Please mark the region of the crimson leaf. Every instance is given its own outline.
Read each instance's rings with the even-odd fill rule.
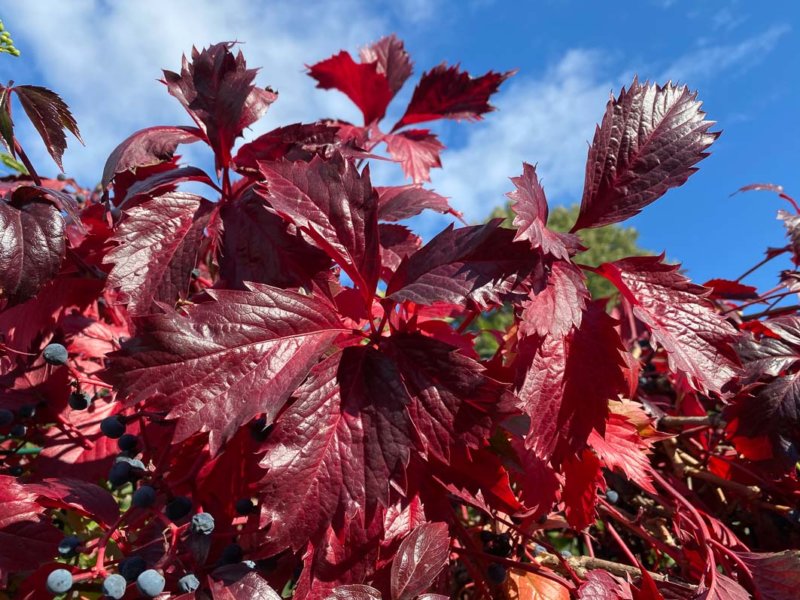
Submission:
[[[36,493],[27,489],[13,477],[0,474],[0,577],[4,580],[11,573],[29,570],[49,560],[62,536],[61,532],[52,525],[49,518],[43,514],[42,508],[36,501]]]
[[[51,156],[63,172],[62,157],[67,147],[65,129],[71,132],[83,144],[77,124],[68,107],[59,95],[44,87],[29,85],[20,85],[13,88],[25,112],[38,132]]]
[[[600,461],[594,453],[587,449],[579,455],[568,457],[563,466],[565,481],[562,497],[566,507],[566,515],[568,523],[575,529],[582,529],[594,522],[595,514],[595,505],[597,497],[597,488],[605,489],[605,483],[602,473]]]
[[[596,130],[587,160],[585,181],[580,213],[572,231],[620,222],[640,212],[644,207],[658,199],[669,189],[682,185],[697,168],[693,166],[708,155],[706,150],[720,134],[708,130],[715,123],[706,120],[696,93],[690,92],[686,86],[678,86],[671,83],[662,86],[634,80],[629,89],[623,88],[618,98],[609,100],[602,123]]]
[[[460,304],[469,300],[481,307],[501,303],[502,298],[522,287],[522,282],[529,278],[537,282],[543,277],[542,265],[538,255],[524,242],[513,243],[514,231],[498,227],[501,221],[497,219],[484,225],[459,228],[448,227],[402,263],[388,285],[386,295],[397,301],[409,300],[421,304],[431,304],[437,302]]]
[[[752,336],[743,337],[737,345],[737,350],[745,368],[746,373],[750,379],[757,379],[763,375],[776,376],[786,369],[795,365],[800,359],[800,319],[795,316],[773,318],[764,322],[765,326],[779,338],[764,336],[758,340]]]
[[[325,146],[336,144],[338,127],[324,123],[317,122],[309,124],[298,123],[277,128],[260,136],[254,140],[242,146],[233,160],[237,169],[248,174],[258,174],[258,161],[275,161],[285,158],[292,161],[297,160],[309,160]]]
[[[515,214],[513,225],[518,228],[514,240],[528,240],[534,248],[541,248],[543,252],[557,258],[568,260],[580,244],[579,240],[573,235],[554,232],[547,228],[547,222],[549,210],[544,191],[537,177],[535,167],[527,163],[523,163],[523,175],[511,179],[517,190],[506,194],[512,201],[512,208]]]
[[[448,213],[459,215],[449,205],[447,198],[438,194],[432,190],[427,189],[418,184],[375,188],[378,193],[378,219],[384,221],[400,221],[417,215],[427,208],[443,214]]]
[[[429,169],[441,167],[440,152],[445,148],[436,135],[425,129],[412,129],[393,134],[386,134],[383,139],[387,146],[387,150],[392,157],[400,163],[405,175],[415,183],[430,181]]]
[[[366,47],[362,48],[360,52],[361,63],[376,63],[377,72],[386,76],[392,95],[396,94],[413,72],[412,63],[402,41],[393,34],[391,34]]]
[[[796,550],[786,550],[778,553],[762,553],[736,552],[737,555],[750,570],[749,574],[761,600],[793,600],[797,595],[797,591],[800,584],[800,553]]]
[[[567,334],[571,328],[580,326],[584,309],[590,296],[584,275],[580,268],[568,261],[556,260],[550,266],[546,286],[541,290],[532,290],[527,301],[522,304],[520,331],[523,335],[537,334],[541,336],[549,334],[559,338]]]
[[[297,392],[298,399],[279,419],[270,438],[268,450],[260,464],[268,470],[264,485],[262,516],[272,523],[269,540],[265,547],[268,554],[289,546],[296,550],[323,533],[341,504],[349,510],[363,509],[388,502],[389,481],[399,478],[407,460],[411,444],[409,419],[406,407],[408,399],[395,365],[381,353],[364,346],[345,349],[314,368],[308,380]]]
[[[313,158],[309,163],[284,161],[260,164],[265,180],[259,190],[277,212],[305,233],[345,271],[359,288],[363,296],[371,299],[380,273],[379,237],[377,219],[377,194],[371,186],[368,169],[360,174],[353,162],[336,152],[331,159]]]
[[[22,302],[36,295],[40,288],[55,276],[58,271],[65,253],[64,220],[56,207],[48,201],[34,199],[23,203],[10,203],[0,200],[0,298],[5,298],[12,304]]]
[[[501,83],[511,76],[514,72],[498,73],[491,71],[479,77],[473,77],[458,67],[442,64],[425,73],[416,87],[411,100],[404,115],[393,127],[393,131],[411,124],[444,118],[457,119],[478,120],[486,113],[495,109],[488,102],[491,95],[497,91]]]
[[[482,374],[483,367],[477,362],[460,354],[456,348],[441,341],[417,334],[401,334],[397,333],[381,343],[381,349],[394,358],[398,365],[406,388],[412,400],[408,408],[419,442],[420,451],[424,454],[429,453],[447,463],[453,448],[467,446],[477,448],[491,435],[492,415],[506,394],[506,386]]]
[[[305,287],[320,273],[330,268],[332,262],[323,252],[306,241],[297,233],[289,230],[295,228],[270,211],[264,199],[255,193],[249,192],[241,195],[237,200],[222,207],[223,237],[220,260],[220,275],[226,287],[242,289],[245,281],[269,284],[278,287]]]
[[[193,143],[202,139],[202,131],[192,127],[156,126],[137,131],[118,145],[109,156],[104,167],[101,184],[105,190],[118,173],[156,165],[171,160],[179,144]]]
[[[206,172],[196,167],[189,166],[155,173],[150,176],[135,182],[125,192],[124,197],[116,196],[115,201],[117,207],[138,196],[157,196],[176,189],[177,184],[191,181],[203,183],[213,188],[219,190]]]
[[[608,278],[620,291],[632,307],[633,314],[649,328],[655,340],[663,346],[668,353],[671,370],[686,373],[691,384],[701,391],[718,391],[738,373],[738,359],[732,347],[737,337],[735,330],[724,318],[715,313],[711,304],[706,298],[708,290],[692,283],[679,271],[680,266],[665,264],[662,257],[633,257],[601,265],[597,271]]]
[[[381,277],[387,282],[406,256],[410,255],[417,251],[422,245],[420,237],[413,233],[405,226],[394,224],[387,224],[381,223],[379,227],[382,270]]]
[[[589,305],[582,318],[581,325],[562,338],[551,336],[525,338],[520,346],[519,353],[524,367],[519,394],[524,412],[530,416],[531,422],[526,444],[545,460],[553,456],[560,458],[583,447],[592,429],[603,432],[609,401],[625,391],[626,387],[623,370],[626,365],[621,353],[622,345],[613,319],[607,315],[601,303],[595,302]]]
[[[78,479],[56,478],[50,478],[26,485],[26,489],[44,499],[39,501],[43,506],[73,509],[107,526],[114,524],[119,516],[119,508],[117,502],[109,492],[95,484]]]
[[[252,289],[244,291],[206,291],[213,301],[191,306],[186,317],[173,313],[143,317],[139,323],[146,337],[112,357],[111,377],[119,386],[119,397],[131,404],[150,399],[153,404],[169,409],[169,418],[178,420],[175,437],[180,442],[198,431],[209,431],[211,449],[213,453],[245,423],[258,413],[266,413],[270,422],[320,355],[344,329],[329,306],[317,299],[259,284],[252,284]]]
[[[104,262],[114,264],[107,281],[108,287],[120,289],[131,315],[140,315],[149,312],[153,303],[173,304],[178,297],[185,296],[189,286],[191,272],[194,267],[205,227],[208,223],[213,205],[201,197],[180,192],[173,192],[154,198],[127,211],[125,217],[112,240],[119,244],[104,257]]]
[[[217,43],[200,51],[193,47],[190,63],[184,55],[180,74],[164,69],[164,81],[170,94],[177,98],[204,133],[215,154],[217,169],[230,165],[232,147],[244,129],[256,122],[276,99],[278,95],[270,90],[256,87],[253,83],[257,70],[247,69],[245,59],[240,51],[235,56],[231,51],[233,43]]]
[[[736,411],[739,417],[739,433],[747,436],[751,436],[784,431],[793,431],[800,423],[800,375],[795,373],[774,379],[765,385],[761,386],[739,404]]]
[[[356,63],[348,52],[343,51],[327,59],[310,66],[308,74],[318,82],[317,87],[323,89],[336,89],[347,95],[358,107],[363,113],[365,126],[383,118],[387,107],[393,95],[385,71],[379,71],[379,62],[361,63]]]
[[[417,527],[402,542],[393,561],[391,571],[391,592],[393,600],[411,600],[429,588],[444,566],[449,556],[450,537],[446,523],[426,523]]]

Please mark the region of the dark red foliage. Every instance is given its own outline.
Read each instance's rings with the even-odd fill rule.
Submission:
[[[334,119],[280,126],[236,149],[237,140],[277,98],[228,42],[193,51],[178,73],[164,71],[165,83],[197,125],[151,127],[133,134],[113,151],[93,192],[70,180],[43,180],[27,160],[10,119],[10,94],[14,92],[58,164],[65,147],[64,131],[78,128],[60,97],[35,85],[0,89],[0,135],[31,173],[0,181],[0,583],[18,598],[43,598],[44,581],[55,568],[69,568],[80,591],[96,597],[101,580],[139,558],[163,574],[174,597],[226,600],[275,599],[291,591],[297,599],[440,600],[447,597],[612,600],[715,599],[787,600],[796,597],[799,535],[797,462],[800,456],[800,327],[795,307],[766,304],[797,293],[798,272],[785,272],[768,298],[739,280],[714,279],[699,287],[661,257],[626,258],[594,268],[580,264],[580,238],[547,229],[548,202],[531,164],[512,180],[513,225],[449,226],[426,242],[402,222],[428,209],[460,218],[446,198],[423,186],[444,148],[434,132],[405,126],[442,119],[480,120],[508,72],[473,77],[456,67],[439,66],[423,74],[398,124],[383,132],[380,121],[413,69],[401,40],[390,35],[361,50],[358,63],[345,51],[308,68],[320,87],[344,92],[363,111],[364,127]],[[635,81],[610,102],[589,152],[583,204],[575,230],[623,221],[686,180],[715,138],[693,91]],[[368,166],[381,142],[412,184],[374,187]],[[178,161],[176,146],[200,141],[214,153],[217,177]],[[619,290],[612,299],[591,299],[586,273],[602,274]],[[798,215],[784,212],[790,242],[769,251],[764,262],[796,250]],[[178,580],[191,570],[201,586],[195,593],[178,595]],[[77,534],[79,559],[58,552],[60,539]],[[496,332],[483,319],[502,309],[511,324]],[[186,182],[205,183],[208,198],[183,191]],[[760,185],[742,189],[768,189],[795,204],[778,186]],[[492,334],[496,352],[475,343]]]

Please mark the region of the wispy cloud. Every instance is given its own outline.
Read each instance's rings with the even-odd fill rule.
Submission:
[[[271,85],[282,94],[257,131],[287,123],[333,115],[356,119],[357,112],[342,94],[314,90],[314,82],[304,74],[303,65],[324,58],[343,47],[354,49],[389,31],[379,3],[354,0],[320,3],[190,0],[111,2],[95,0],[14,2],[5,7],[3,17],[24,50],[23,61],[31,61],[47,83],[62,94],[74,111],[87,145],[85,149],[70,150],[64,158],[67,171],[87,182],[97,180],[105,158],[119,141],[138,128],[150,125],[188,122],[188,117],[157,80],[163,68],[179,70],[181,54],[190,52],[193,44],[199,47],[218,41],[240,40],[249,65],[264,67],[256,79],[260,85]],[[17,72],[1,73],[20,81],[19,63],[13,65]],[[46,161],[43,149],[33,148],[36,159]]]
[[[706,44],[680,57],[665,69],[661,78],[682,81],[688,81],[705,78],[731,70],[741,73],[759,64],[776,46],[781,38],[789,32],[791,28],[786,24],[777,24],[758,34],[730,44]]]
[[[496,206],[504,202],[504,193],[512,188],[508,178],[520,174],[522,160],[538,164],[538,171],[550,200],[571,201],[580,200],[588,142],[592,137],[595,124],[600,117],[615,82],[597,74],[603,72],[601,53],[573,49],[539,79],[518,78],[493,102],[500,108],[482,123],[471,125],[466,142],[462,147],[446,151],[443,158],[444,170],[432,172],[434,188],[453,199],[455,206],[471,220],[482,219]]]

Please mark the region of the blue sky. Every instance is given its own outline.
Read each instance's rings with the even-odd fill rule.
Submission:
[[[104,160],[115,145],[135,129],[154,124],[186,123],[188,118],[157,81],[161,68],[178,69],[182,52],[216,41],[238,39],[250,64],[262,67],[258,82],[278,89],[282,96],[252,135],[282,124],[328,116],[357,119],[356,112],[340,94],[316,90],[302,68],[343,48],[355,53],[360,46],[393,31],[403,38],[416,63],[416,75],[442,61],[457,62],[476,75],[489,70],[520,69],[493,101],[499,110],[477,124],[449,123],[433,125],[449,148],[443,155],[444,170],[433,172],[433,185],[472,221],[485,217],[511,187],[508,178],[520,173],[522,160],[537,164],[551,204],[567,204],[580,201],[587,145],[610,93],[629,83],[635,73],[644,79],[681,81],[698,90],[706,111],[724,133],[688,184],[670,193],[628,223],[639,229],[641,245],[682,262],[689,275],[699,283],[713,277],[734,278],[762,257],[765,247],[784,245],[784,233],[774,213],[786,204],[766,192],[728,196],[742,184],[773,181],[800,198],[800,67],[800,1],[786,0],[758,4],[742,0],[621,0],[613,3],[579,0],[343,0],[319,2],[186,0],[119,2],[89,0],[8,2],[0,14],[24,56],[0,61],[0,79],[51,86],[73,107],[87,145],[71,144],[64,161],[68,172],[88,185],[98,180]],[[774,286],[779,268],[788,268],[788,261],[779,262],[748,281],[765,288]],[[399,170],[380,167],[374,171],[377,184],[400,183]],[[429,235],[447,221],[430,215],[416,225]],[[32,140],[28,145],[37,164],[47,164],[43,150]],[[191,148],[186,159],[207,161]],[[410,97],[411,85],[400,97]]]

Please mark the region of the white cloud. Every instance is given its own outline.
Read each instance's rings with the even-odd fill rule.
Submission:
[[[181,54],[189,54],[194,43],[198,48],[217,41],[240,40],[249,65],[263,67],[256,80],[261,85],[270,85],[280,92],[280,97],[255,133],[283,124],[333,115],[356,119],[359,113],[341,93],[314,90],[314,81],[305,75],[304,64],[318,61],[343,48],[353,50],[389,31],[379,5],[359,0],[314,3],[195,0],[108,2],[97,0],[44,0],[33,2],[13,2],[4,8],[3,18],[24,51],[23,60],[33,60],[48,84],[62,95],[75,113],[87,147],[83,149],[72,143],[64,159],[67,171],[87,182],[97,180],[108,153],[126,136],[141,127],[158,124],[190,123],[189,117],[158,81],[162,68],[179,71]],[[49,164],[38,144],[31,144],[36,164]]]
[[[456,208],[472,221],[486,217],[492,208],[506,200],[503,194],[514,187],[507,178],[521,174],[522,162],[538,163],[537,171],[551,201],[579,201],[583,180],[588,141],[592,139],[595,124],[601,117],[610,92],[616,86],[614,81],[601,77],[601,57],[598,53],[574,49],[569,52],[552,68],[539,79],[511,78],[507,88],[493,102],[499,110],[488,115],[485,122],[463,126],[470,128],[466,143],[463,147],[445,151],[443,158],[444,169],[432,171],[433,186],[440,192],[452,198]]]
[[[704,45],[697,49],[680,57],[666,69],[660,79],[686,82],[708,77],[726,70],[735,70],[741,73],[760,63],[766,55],[773,50],[781,38],[791,30],[787,24],[779,24],[771,27],[761,33],[732,44]]]

